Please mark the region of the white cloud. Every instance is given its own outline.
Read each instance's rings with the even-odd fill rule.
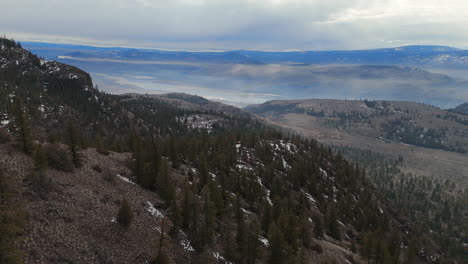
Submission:
[[[438,44],[468,47],[468,33],[464,28],[468,21],[468,2],[461,0],[326,0],[170,0],[90,0],[72,1],[50,0],[19,0],[2,3],[2,16],[0,16],[1,33],[8,33],[21,39],[56,39],[62,42],[79,42],[83,44],[115,45],[157,47],[169,49],[187,49],[206,48],[229,49],[299,49],[303,50],[324,49],[339,49],[381,47],[397,43],[408,44]]]

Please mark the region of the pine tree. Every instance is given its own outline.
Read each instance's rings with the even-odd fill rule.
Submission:
[[[167,205],[170,205],[173,199],[175,199],[175,186],[174,186],[171,178],[169,172],[168,164],[167,160],[163,159],[162,161],[161,159],[160,169],[158,173],[158,177],[156,180],[156,186],[155,186],[158,193],[165,201]]]
[[[405,260],[405,264],[414,264],[416,263],[417,253],[415,242],[412,239],[409,243],[408,247],[406,251]]]
[[[328,211],[327,224],[327,232],[329,235],[337,240],[341,240],[341,236],[340,231],[338,226],[338,222],[337,218],[336,211],[335,207],[332,206]]]
[[[175,196],[172,200],[171,198],[170,208],[169,212],[170,211],[172,215],[173,227],[171,231],[171,233],[175,235],[179,229],[182,223],[182,218],[181,211],[179,207],[179,203],[177,198]]]
[[[267,234],[269,230],[270,224],[272,221],[271,211],[271,207],[267,204],[265,204],[263,208],[263,211],[261,223],[261,227],[262,229],[263,235],[266,235]]]
[[[214,180],[210,180],[208,185],[211,197],[211,201],[214,203],[215,209],[217,215],[220,216],[223,214],[225,208],[224,207],[224,202],[222,192],[220,188]]]
[[[132,140],[133,156],[134,161],[133,166],[133,172],[137,180],[137,183],[144,188],[149,188],[148,183],[145,178],[145,158],[141,142],[137,136],[134,136],[136,137]]]
[[[44,170],[48,168],[48,156],[44,148],[40,145],[39,144],[36,148],[36,150],[34,158],[35,162],[36,170]]]
[[[400,253],[401,247],[400,246],[401,242],[400,235],[398,231],[393,231],[392,234],[389,247],[389,252],[392,259],[392,263],[394,264],[398,264],[399,263]]]
[[[270,264],[283,264],[285,260],[284,257],[285,252],[284,249],[283,235],[282,234],[278,227],[274,224],[272,224],[270,230],[269,240],[270,242],[270,254],[268,262]]]
[[[314,225],[314,234],[315,238],[322,238],[323,236],[323,224],[320,216],[318,215],[314,215],[312,221],[313,219]]]
[[[190,188],[187,182],[184,187],[182,202],[183,203],[182,214],[182,224],[184,228],[190,229],[192,221],[193,215],[193,194],[190,189]]]
[[[82,144],[80,138],[81,138],[80,133],[76,127],[70,122],[69,121],[67,128],[67,134],[69,146],[69,150],[72,157],[73,164],[74,164],[77,169],[83,165],[83,157],[80,151],[80,145]]]
[[[202,191],[203,200],[204,220],[204,224],[202,232],[203,240],[203,244],[210,244],[212,241],[212,239],[215,227],[216,214],[215,210],[215,206],[211,200],[210,196],[210,192],[208,186],[205,186]]]
[[[237,257],[237,262],[241,263],[245,263],[247,258],[247,249],[248,251],[247,243],[247,228],[246,223],[241,213],[240,219],[238,220],[237,231],[236,239]]]
[[[200,187],[202,187],[208,183],[209,178],[209,174],[208,165],[206,159],[207,158],[203,155],[201,155],[199,163],[198,174],[199,179]]]
[[[127,200],[123,200],[122,204],[118,212],[117,217],[117,221],[120,225],[124,227],[128,227],[130,226],[133,219],[133,214],[130,205]]]
[[[95,143],[95,147],[97,152],[103,155],[107,155],[111,154],[109,152],[103,145],[101,136],[99,134],[96,136]]]
[[[31,154],[33,150],[32,132],[30,126],[29,119],[22,101],[19,96],[14,96],[14,103],[13,108],[14,122],[11,123],[14,125],[12,130],[16,132],[18,141],[22,150],[27,154]]]
[[[309,222],[307,217],[303,212],[300,216],[300,226],[299,235],[301,242],[301,246],[305,248],[310,248],[312,245],[311,240],[312,234],[311,230],[309,226]]]
[[[247,239],[247,254],[246,263],[249,264],[255,264],[257,259],[259,243],[260,226],[258,222],[254,219],[255,220],[252,220],[248,226]]]

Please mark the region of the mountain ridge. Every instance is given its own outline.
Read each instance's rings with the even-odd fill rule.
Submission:
[[[15,199],[23,199],[25,210],[31,213],[24,228],[8,238],[8,242],[17,240],[25,255],[25,263],[61,263],[65,262],[108,263],[139,263],[158,262],[162,258],[178,263],[270,263],[297,263],[312,261],[319,263],[364,263],[368,260],[414,258],[423,263],[436,263],[440,260],[451,260],[439,246],[404,216],[374,187],[361,168],[313,140],[286,134],[250,114],[242,115],[244,110],[209,102],[200,97],[177,94],[157,96],[149,95],[110,95],[93,88],[89,75],[76,75],[81,71],[59,63],[49,62],[50,67],[40,66],[40,60],[11,41],[0,39],[11,47],[0,50],[0,56],[5,66],[0,68],[1,115],[6,118],[0,127],[0,178],[18,182],[18,194]],[[24,62],[17,64],[15,54],[28,55]],[[12,247],[16,243],[0,243],[0,250]],[[173,102],[186,102],[197,108],[181,106]],[[384,249],[376,255],[368,252]],[[232,109],[228,113],[221,109]]]

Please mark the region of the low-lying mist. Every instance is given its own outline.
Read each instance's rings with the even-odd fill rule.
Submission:
[[[181,92],[203,96],[210,99],[238,106],[261,103],[269,100],[286,99],[323,98],[346,99],[379,99],[413,101],[431,104],[444,108],[449,108],[468,100],[468,81],[442,74],[410,67],[396,66],[334,65],[276,64],[248,64],[184,62],[173,61],[169,62],[153,61],[123,61],[66,57],[60,61],[77,66],[91,73],[95,82],[101,90],[111,93],[126,93],[130,92],[147,93],[158,93]]]

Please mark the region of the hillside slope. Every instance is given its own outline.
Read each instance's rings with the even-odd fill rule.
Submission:
[[[323,142],[340,145],[365,146],[376,151],[394,155],[402,154],[407,161],[408,169],[421,172],[423,174],[443,175],[453,179],[467,180],[462,176],[468,174],[468,167],[462,165],[468,163],[468,158],[465,153],[468,149],[468,118],[463,115],[451,112],[428,105],[409,102],[393,101],[367,101],[311,99],[310,100],[274,101],[245,108],[248,110],[282,125],[296,129]],[[427,166],[432,162],[437,162],[437,166]],[[433,160],[434,155],[437,159]]]
[[[459,105],[453,109],[451,109],[451,111],[462,114],[467,115],[468,115],[468,103],[464,103]]]
[[[11,40],[0,39],[2,46],[0,54],[1,99],[0,156],[0,190],[13,185],[15,191],[1,196],[4,206],[0,208],[1,228],[10,232],[0,240],[0,256],[11,258],[10,263],[308,263],[363,263],[367,261],[397,261],[401,259],[410,263],[455,262],[432,240],[388,202],[373,186],[362,169],[314,141],[286,135],[263,121],[241,110],[209,102],[202,98],[185,95],[167,95],[157,98],[135,95],[113,96],[102,93],[93,87],[89,75],[73,67],[54,62],[41,63],[39,59]],[[15,247],[23,252],[12,251]]]

